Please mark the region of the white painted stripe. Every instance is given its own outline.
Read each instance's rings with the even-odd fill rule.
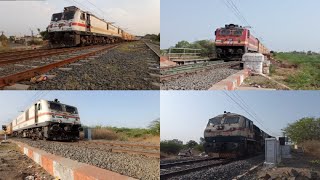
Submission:
[[[37,164],[42,165],[41,156],[41,155],[34,151],[33,152],[33,159]]]
[[[53,161],[53,172],[55,177],[58,177],[63,180],[74,180],[74,174],[72,169],[65,166],[64,166],[58,162],[57,161]]]
[[[28,155],[28,148],[24,147],[24,154]]]

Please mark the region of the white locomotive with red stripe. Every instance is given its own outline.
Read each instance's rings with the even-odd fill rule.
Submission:
[[[26,137],[36,139],[59,140],[79,140],[79,134],[82,129],[79,116],[78,111],[76,107],[60,103],[56,98],[54,101],[40,100],[35,103],[30,107],[23,112],[8,125],[7,126],[7,133],[15,136],[22,137]]]
[[[74,6],[65,7],[63,13],[56,13],[52,15],[51,21],[48,27],[49,43],[51,47],[65,47],[82,45],[101,44],[107,44],[119,42],[124,41],[131,41],[136,40],[135,36],[114,25],[111,23],[97,17],[91,13],[82,10]]]

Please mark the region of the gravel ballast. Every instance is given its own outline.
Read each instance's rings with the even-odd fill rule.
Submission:
[[[205,72],[187,75],[170,81],[168,81],[161,83],[161,90],[207,90],[213,85],[217,83],[231,75],[236,73],[240,71],[238,70],[227,68],[220,68],[218,69],[213,69]]]
[[[33,147],[38,148],[50,153],[67,158],[92,165],[115,172],[128,176],[140,179],[160,179],[159,175],[160,171],[159,163],[159,159],[155,158],[151,158],[140,155],[135,155],[123,153],[114,153],[110,152],[107,148],[95,148],[83,146],[77,146],[76,143],[66,143],[50,141],[34,141],[30,139],[14,139],[27,144]]]
[[[71,68],[71,70],[63,70],[55,69],[48,72],[47,75],[55,75],[56,77],[47,81],[43,81],[32,85],[28,89],[47,90],[130,90],[159,90],[159,86],[155,86],[154,83],[159,83],[159,79],[150,75],[151,74],[159,74],[159,57],[141,41],[135,41],[137,42],[124,43],[115,48],[105,52],[98,56],[78,61],[77,62],[63,67],[64,68]]]

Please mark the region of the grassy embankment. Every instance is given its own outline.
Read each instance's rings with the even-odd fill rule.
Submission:
[[[148,127],[149,128],[127,128],[123,127],[119,128],[117,127],[101,126],[97,126],[91,127],[92,129],[92,138],[96,140],[110,140],[129,141],[148,142],[155,143],[159,143],[160,141],[160,121],[156,120],[151,123]]]
[[[293,89],[320,89],[320,54],[311,54],[287,52],[285,53],[276,53],[275,59],[280,61],[283,65],[284,64],[290,67],[289,68],[284,66],[276,66],[271,68],[271,76],[277,80],[282,82],[288,86]]]

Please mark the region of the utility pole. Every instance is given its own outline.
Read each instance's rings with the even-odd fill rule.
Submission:
[[[32,29],[30,28],[31,33],[32,41],[34,40],[34,33]]]

